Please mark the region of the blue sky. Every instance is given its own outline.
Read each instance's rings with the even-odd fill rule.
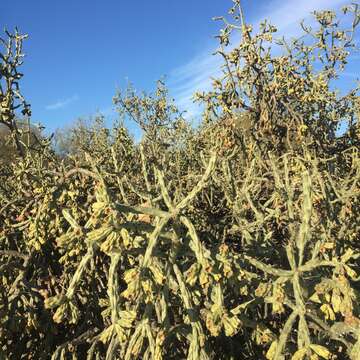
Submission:
[[[188,109],[190,117],[199,115],[199,108],[190,101],[194,91],[209,89],[210,83],[209,77],[216,74],[221,63],[220,59],[211,55],[216,48],[217,42],[213,37],[217,34],[220,24],[211,20],[213,16],[225,15],[232,4],[230,0],[181,0],[132,1],[107,0],[101,1],[87,0],[37,1],[21,0],[1,0],[0,5],[0,27],[11,30],[17,25],[20,31],[30,35],[24,47],[27,56],[22,70],[25,75],[22,81],[23,94],[32,105],[33,121],[43,123],[49,132],[70,124],[79,117],[85,118],[99,111],[104,113],[110,120],[116,116],[112,109],[112,100],[117,88],[125,88],[129,80],[138,90],[153,91],[157,79],[165,75],[170,92],[182,110]],[[316,8],[329,8],[338,9],[348,2],[341,0],[243,0],[247,21],[255,24],[264,18],[269,18],[279,29],[281,33],[289,36],[297,34],[298,22]],[[342,85],[345,89],[359,74],[360,57],[355,57],[347,70]]]

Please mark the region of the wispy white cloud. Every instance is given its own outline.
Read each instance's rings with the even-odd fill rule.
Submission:
[[[187,110],[187,117],[192,118],[201,114],[201,106],[193,102],[193,96],[196,91],[210,91],[212,84],[211,77],[219,77],[221,74],[222,59],[218,56],[210,55],[215,52],[216,48],[204,48],[187,63],[175,69],[170,73],[168,84],[171,89],[172,94],[180,110]],[[258,19],[249,19],[256,29],[262,20],[267,19],[278,28],[277,36],[293,37],[297,35],[300,29],[299,22],[309,17],[312,11],[322,9],[337,9],[341,6],[347,4],[347,0],[319,0],[315,1],[303,0],[272,0],[259,10],[260,15]],[[234,38],[233,43],[239,40]]]
[[[45,107],[46,110],[55,110],[63,108],[76,101],[80,98],[79,97],[77,94],[74,94],[74,95],[68,98],[56,101],[55,103],[50,104],[46,106]]]
[[[360,74],[359,73],[344,71],[346,72],[342,72],[341,75],[342,76],[353,78],[355,80],[360,78]]]

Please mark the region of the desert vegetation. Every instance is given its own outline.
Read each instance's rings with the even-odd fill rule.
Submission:
[[[218,54],[223,60],[222,77],[214,80],[211,92],[196,94],[196,99],[204,105],[203,121],[195,128],[170,100],[165,84],[159,81],[153,94],[140,95],[131,88],[115,94],[113,101],[119,113],[119,120],[109,129],[101,116],[88,126],[81,124],[58,137],[61,155],[50,139],[30,129],[31,108],[20,91],[24,34],[6,32],[0,42],[0,120],[11,161],[0,158],[0,359],[270,359],[358,359],[360,351],[359,284],[360,228],[359,87],[343,95],[336,91],[337,80],[355,49],[354,33],[360,21],[359,6],[351,4],[342,10],[347,20],[342,24],[333,11],[314,12],[315,25],[301,24],[303,36],[292,40],[277,37],[275,26],[265,21],[256,33],[244,18],[239,0],[234,0],[228,18],[221,17],[223,28],[218,37]],[[126,116],[142,127],[143,138],[136,143],[121,121]],[[233,34],[242,40],[231,46]],[[28,122],[20,124],[17,120],[20,115]]]

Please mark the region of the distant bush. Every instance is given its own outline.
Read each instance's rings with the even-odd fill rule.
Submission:
[[[38,128],[30,124],[30,129],[28,124],[21,120],[17,120],[17,125],[19,132],[18,138],[20,144],[19,148],[21,152],[41,150],[41,140],[43,140],[43,136]],[[14,138],[11,131],[4,125],[0,125],[0,163],[5,163],[7,164],[15,161],[18,159],[19,153],[17,148],[14,142]]]
[[[120,123],[107,130],[101,120],[89,126],[78,126],[63,137],[63,160],[54,152],[49,141],[42,141],[41,152],[18,147],[19,157],[2,176],[0,186],[0,358],[13,359],[198,359],[358,359],[360,344],[359,292],[360,220],[359,96],[357,87],[342,97],[335,90],[336,80],[353,49],[353,34],[360,17],[359,8],[353,4],[343,10],[353,20],[350,29],[343,29],[332,11],[314,12],[318,26],[311,29],[303,24],[304,36],[292,41],[275,40],[276,28],[265,21],[256,35],[244,20],[238,0],[231,11],[235,24],[223,19],[225,28],[221,32],[219,53],[224,59],[223,77],[214,81],[212,91],[196,96],[206,107],[200,127],[192,127],[169,99],[165,85],[160,81],[154,94],[140,96],[131,88],[113,98],[120,115],[131,117],[143,130],[144,136],[137,145]],[[11,101],[1,91],[0,100],[4,103],[0,123],[8,125],[17,145],[19,137]],[[232,31],[239,31],[242,37],[239,46],[229,48]],[[347,125],[344,135],[336,136],[341,123]],[[2,79],[8,79],[10,73],[1,71]],[[28,105],[22,101],[19,106],[29,111]],[[24,37],[17,35],[20,46]]]

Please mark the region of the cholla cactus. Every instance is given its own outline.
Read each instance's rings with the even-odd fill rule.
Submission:
[[[159,82],[156,94],[139,96],[131,90],[114,98],[121,114],[133,117],[143,128],[146,136],[137,145],[122,125],[107,130],[100,118],[95,125],[76,131],[70,139],[75,151],[60,161],[48,147],[14,164],[0,185],[0,261],[1,277],[0,298],[0,354],[3,358],[56,359],[256,359],[357,359],[360,342],[359,294],[357,289],[359,261],[359,204],[360,175],[358,117],[357,88],[341,99],[329,85],[339,68],[345,66],[347,53],[352,43],[352,33],[341,30],[334,13],[315,12],[319,27],[313,30],[303,25],[304,30],[314,41],[286,43],[287,55],[276,56],[268,49],[276,34],[275,28],[266,23],[255,36],[244,20],[239,2],[235,1],[231,12],[240,24],[230,24],[227,20],[219,38],[225,65],[223,78],[214,81],[214,91],[198,96],[207,104],[203,122],[196,130],[187,124],[167,95],[164,85]],[[228,51],[226,47],[236,29],[242,33],[241,45]],[[340,120],[349,120],[349,129],[341,138],[333,135]],[[316,73],[311,66],[313,54],[323,59],[324,67]],[[344,10],[354,17],[352,32],[359,19],[358,8],[353,5]]]
[[[19,81],[23,75],[18,71],[20,66],[23,64],[23,40],[27,38],[27,35],[20,34],[16,28],[14,35],[7,31],[6,30],[7,40],[0,38],[0,43],[3,48],[1,52],[0,63],[0,123],[6,126],[10,130],[15,142],[18,152],[23,156],[23,150],[19,139],[21,131],[17,128],[16,115],[15,110],[22,107],[22,115],[30,115],[30,105],[26,102],[19,89]]]

